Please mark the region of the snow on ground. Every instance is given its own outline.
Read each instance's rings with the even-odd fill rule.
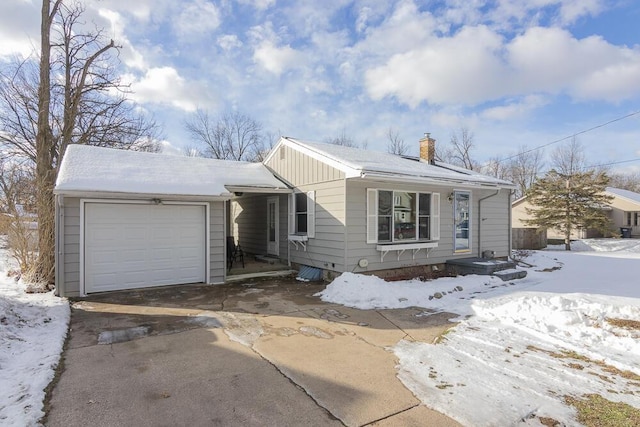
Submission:
[[[6,275],[7,267],[11,264],[5,249],[0,250],[0,426],[30,426],[37,425],[40,418],[44,415],[43,408],[44,390],[53,378],[67,332],[70,312],[67,300],[53,296],[52,292],[40,294],[25,294],[23,283],[17,283]]]
[[[592,392],[612,401],[623,402],[640,409],[640,329],[625,327],[624,320],[640,322],[640,241],[628,239],[590,239],[572,244],[574,251],[566,253],[561,246],[528,253],[524,261],[530,265],[527,278],[507,283],[484,276],[440,279],[427,283],[415,281],[387,283],[378,278],[344,273],[321,293],[322,299],[364,309],[418,306],[430,310],[454,312],[467,317],[450,330],[438,344],[402,341],[393,348],[399,360],[398,377],[427,405],[469,426],[485,426],[526,424],[539,425],[539,417],[550,417],[566,425],[578,425],[574,409],[564,403],[564,396],[581,397]]]

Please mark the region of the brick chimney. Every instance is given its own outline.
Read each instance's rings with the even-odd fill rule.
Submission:
[[[421,138],[419,142],[420,144],[420,158],[430,164],[435,164],[435,139],[431,138],[429,133],[425,133],[423,138]]]

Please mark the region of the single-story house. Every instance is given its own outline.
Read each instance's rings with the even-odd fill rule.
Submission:
[[[610,220],[610,228],[613,233],[620,233],[621,228],[630,228],[632,237],[640,237],[640,194],[627,190],[610,187],[607,187],[604,193],[612,197],[611,202],[606,206],[602,208],[606,210]],[[514,229],[531,229],[536,227],[526,224],[524,221],[532,217],[526,210],[534,208],[528,201],[526,196],[512,202],[512,216]],[[603,237],[603,233],[599,230],[582,228],[578,228],[570,234],[572,239],[577,239]],[[553,229],[547,229],[546,234],[548,239],[564,239],[565,237],[559,230]]]
[[[498,258],[510,255],[511,229],[511,183],[434,160],[435,141],[427,136],[420,141],[420,157],[403,156],[282,137],[261,164],[113,150],[86,146],[69,146],[63,159],[55,190],[57,217],[57,246],[56,279],[60,296],[78,296],[110,290],[185,283],[223,283],[226,279],[226,238],[233,235],[247,253],[268,255],[294,266],[320,270],[326,277],[343,272],[385,272],[409,268],[432,268],[452,259],[490,254]]]

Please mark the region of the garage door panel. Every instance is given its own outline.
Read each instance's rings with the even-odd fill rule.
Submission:
[[[201,205],[158,205],[103,203],[85,203],[85,289],[87,293],[111,290],[186,283],[203,282],[205,278],[206,261],[205,208]]]

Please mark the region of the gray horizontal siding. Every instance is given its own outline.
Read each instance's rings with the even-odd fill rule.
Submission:
[[[310,239],[307,243],[307,250],[302,249],[299,244],[297,249],[293,244],[289,244],[290,257],[293,263],[312,266],[335,271],[344,271],[345,225],[344,180],[333,181],[301,186],[297,189],[304,192],[315,191],[315,237]]]
[[[263,255],[267,253],[267,200],[273,197],[278,197],[279,219],[279,256],[282,260],[287,258],[287,254],[288,200],[287,195],[248,194],[231,201],[231,229],[237,243],[239,243],[244,251],[250,254],[254,254]]]
[[[371,271],[443,263],[450,259],[478,256],[478,240],[479,230],[478,207],[479,199],[495,192],[495,190],[472,190],[471,250],[457,253],[454,250],[454,229],[453,204],[448,201],[449,194],[454,191],[452,187],[406,184],[373,183],[360,180],[348,180],[346,193],[348,242],[346,271]],[[425,249],[420,250],[413,259],[413,251],[405,251],[398,260],[397,252],[391,251],[385,255],[384,261],[381,261],[381,253],[376,250],[376,244],[366,244],[366,225],[367,221],[366,200],[366,188],[375,188],[402,191],[413,191],[429,193],[436,192],[440,194],[440,238],[437,248],[431,249],[428,255]],[[495,250],[497,256],[504,256],[508,255],[509,233],[508,217],[509,201],[509,190],[502,190],[499,195],[482,202],[483,225],[481,250]],[[363,258],[368,260],[368,267],[364,269],[358,267],[358,261]]]
[[[210,240],[210,274],[209,283],[221,283],[225,281],[226,268],[225,245],[224,220],[224,202],[209,202],[210,220],[209,234]]]
[[[63,204],[64,222],[62,233],[64,233],[63,242],[64,240],[63,254],[59,260],[63,265],[63,272],[62,283],[60,287],[61,294],[65,296],[79,296],[80,246],[80,198],[64,198]]]

